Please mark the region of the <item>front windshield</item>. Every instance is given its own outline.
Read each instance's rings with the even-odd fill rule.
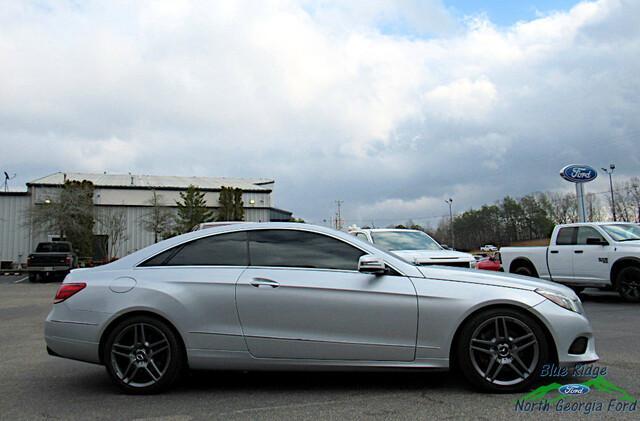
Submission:
[[[611,236],[613,240],[618,241],[625,241],[640,240],[640,226],[632,224],[613,224],[609,225],[602,225],[602,228]]]
[[[371,235],[374,243],[381,247],[391,251],[398,250],[433,250],[435,251],[442,250],[442,247],[434,240],[425,233],[417,231],[383,231],[379,232],[372,232]]]

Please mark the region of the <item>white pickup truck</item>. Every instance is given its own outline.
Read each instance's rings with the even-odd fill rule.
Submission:
[[[502,247],[500,251],[503,270],[513,273],[541,278],[564,284],[579,292],[586,287],[597,287],[603,289],[615,289],[626,300],[640,303],[640,225],[631,223],[577,223],[556,226],[554,230],[548,247]]]

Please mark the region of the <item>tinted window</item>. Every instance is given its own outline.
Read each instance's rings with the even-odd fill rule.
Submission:
[[[235,266],[246,266],[248,263],[246,232],[238,232],[234,233],[215,235],[199,239],[171,249],[157,255],[143,263],[141,266],[195,266],[202,265]]]
[[[65,243],[61,242],[58,243],[54,242],[48,243],[39,243],[36,248],[36,252],[41,252],[62,253],[71,251],[69,243]]]
[[[358,260],[365,253],[358,249],[339,240],[320,234],[291,230],[258,230],[249,232],[250,258],[251,266],[300,267],[351,270],[357,270]]]
[[[574,227],[567,228],[561,228],[558,233],[556,241],[556,245],[571,245],[575,244],[574,235],[576,228]]]
[[[587,245],[587,238],[596,238],[602,241],[604,241],[603,237],[595,228],[587,226],[579,227],[578,232],[577,240],[577,244],[582,245]]]

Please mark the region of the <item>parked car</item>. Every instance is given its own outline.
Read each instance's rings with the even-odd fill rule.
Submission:
[[[615,289],[627,301],[640,302],[640,226],[632,223],[604,223],[584,223],[560,225],[555,227],[548,247],[503,247],[500,251],[504,268],[512,273],[543,278],[567,285],[579,292],[586,287],[594,287],[606,289]]]
[[[324,227],[295,223],[259,223],[230,225],[187,233],[150,246],[104,266],[73,270],[58,290],[44,329],[47,349],[51,355],[105,365],[112,380],[127,393],[153,393],[168,388],[187,368],[228,370],[445,369],[455,365],[474,386],[491,391],[519,391],[527,389],[536,381],[544,364],[552,361],[565,367],[597,360],[591,326],[575,293],[564,286],[530,278],[434,266],[417,266],[354,236]]]
[[[212,222],[207,222],[201,223],[193,227],[192,231],[196,231],[204,229],[211,228],[228,225],[232,224],[236,224],[247,223],[243,221],[214,221]]]
[[[52,242],[40,242],[37,246],[35,252],[29,255],[27,259],[27,269],[30,282],[36,282],[45,280],[51,278],[62,280],[68,274],[71,269],[76,267],[78,259],[71,243],[64,241],[56,241]]]
[[[407,229],[352,229],[349,233],[363,240],[374,244],[418,265],[440,265],[470,268],[475,268],[476,260],[471,254],[445,249],[432,238],[422,231]]]
[[[498,248],[496,246],[488,244],[490,245],[481,246],[480,250],[484,252],[494,252],[498,251]]]

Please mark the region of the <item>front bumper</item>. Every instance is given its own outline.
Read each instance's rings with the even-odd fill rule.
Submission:
[[[544,322],[547,328],[551,334],[555,343],[559,365],[564,367],[594,362],[600,359],[595,350],[595,341],[590,323],[584,314],[575,313],[565,309],[548,300],[544,300],[539,304],[532,308]],[[575,340],[582,337],[586,339],[587,343],[584,352],[577,354],[571,353],[570,349]]]

